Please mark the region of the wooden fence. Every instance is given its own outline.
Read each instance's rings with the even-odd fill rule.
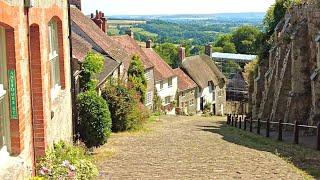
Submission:
[[[256,130],[259,135],[261,134],[261,125],[262,123],[266,124],[266,137],[270,137],[270,125],[272,124],[277,125],[278,129],[278,135],[277,139],[280,141],[284,140],[283,139],[283,127],[285,126],[289,126],[293,127],[294,131],[294,142],[295,144],[299,144],[299,133],[301,128],[303,128],[312,129],[317,131],[316,140],[316,149],[320,151],[320,121],[317,126],[312,126],[299,124],[298,120],[297,122],[296,120],[294,124],[292,123],[284,123],[283,120],[279,120],[279,122],[273,122],[269,120],[265,121],[259,120],[261,119],[255,120],[251,118],[247,118],[242,115],[243,116],[229,114],[228,116],[227,114],[227,124],[236,127],[240,129],[244,129],[245,131],[249,128],[249,132],[253,132],[253,123],[257,123]],[[242,126],[243,123],[243,128]]]

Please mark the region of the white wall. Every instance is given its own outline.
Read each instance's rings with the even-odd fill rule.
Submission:
[[[163,103],[161,104],[165,105],[165,97],[170,96],[171,96],[171,101],[172,103],[175,99],[176,93],[177,93],[178,85],[178,79],[176,76],[172,78],[172,85],[170,88],[168,85],[168,79],[164,80],[163,83],[163,89],[160,89],[160,81],[157,81],[156,83],[156,87],[158,95],[161,97]]]
[[[213,97],[213,93],[212,88],[208,86],[198,93],[197,100],[197,111],[200,111],[200,98],[203,97],[204,97],[205,101],[204,105],[208,103],[213,104],[215,101]]]

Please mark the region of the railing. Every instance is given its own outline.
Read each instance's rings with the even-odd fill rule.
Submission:
[[[270,125],[278,125],[278,130],[277,139],[280,141],[284,140],[283,139],[283,128],[284,126],[288,126],[293,127],[294,140],[293,140],[295,144],[299,144],[299,133],[301,129],[301,128],[312,129],[317,131],[316,136],[316,149],[320,151],[320,121],[317,126],[312,126],[299,124],[298,120],[297,122],[296,120],[294,124],[292,123],[284,123],[282,119],[277,122],[273,122],[268,119],[267,121],[263,121],[259,119],[257,120],[253,120],[252,118],[248,118],[244,116],[234,115],[229,114],[228,116],[227,114],[227,124],[238,128],[246,131],[249,125],[249,131],[253,133],[253,123],[257,123],[256,128],[256,133],[260,135],[261,133],[261,127],[262,123],[266,124],[266,137],[270,137]],[[243,123],[243,128],[242,126]]]

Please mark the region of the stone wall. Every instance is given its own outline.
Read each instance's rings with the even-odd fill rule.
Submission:
[[[273,46],[270,51],[268,63],[265,59],[259,66],[259,74],[254,83],[254,92],[252,95],[252,113],[254,118],[269,119],[272,121],[279,121],[280,118],[286,122],[293,122],[297,120],[301,123],[315,125],[320,119],[318,119],[319,109],[320,92],[318,83],[319,83],[317,72],[317,56],[319,56],[315,40],[318,36],[320,31],[320,11],[319,6],[311,3],[304,4],[290,8],[287,13],[284,20],[279,23],[272,38]]]

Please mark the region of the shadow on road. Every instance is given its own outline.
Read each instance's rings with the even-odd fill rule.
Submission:
[[[261,136],[242,130],[227,125],[222,121],[216,122],[211,126],[198,126],[203,131],[219,134],[223,137],[224,140],[232,143],[261,151],[264,151],[272,153],[290,162],[298,168],[304,171],[315,178],[320,180],[320,152],[312,149],[303,147],[298,145],[282,142],[272,139]]]

